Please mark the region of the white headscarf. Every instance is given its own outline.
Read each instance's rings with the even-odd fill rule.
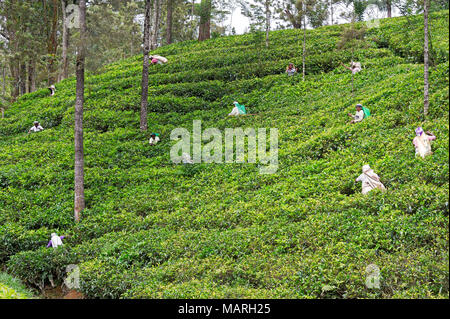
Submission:
[[[362,172],[365,173],[371,170],[373,171],[370,167],[369,165],[364,165],[362,168]]]
[[[57,248],[58,246],[62,246],[63,244],[61,239],[56,233],[52,233],[51,236],[51,243],[53,248]]]

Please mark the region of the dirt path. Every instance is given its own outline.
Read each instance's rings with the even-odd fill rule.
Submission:
[[[76,290],[72,290],[64,289],[60,286],[54,288],[50,287],[46,287],[42,293],[43,298],[46,299],[84,299],[84,295]]]

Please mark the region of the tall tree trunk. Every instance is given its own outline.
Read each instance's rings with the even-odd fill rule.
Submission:
[[[62,36],[62,79],[64,79],[68,78],[68,59],[67,54],[69,42],[69,32],[68,27],[66,21],[66,16],[67,0],[61,0],[62,14],[62,21],[63,19],[62,28],[63,29]]]
[[[6,96],[6,68],[4,64],[2,66],[2,80],[3,96]],[[0,109],[2,117],[3,119],[4,117],[5,108],[1,107]]]
[[[356,38],[355,23],[356,16],[354,10],[352,14],[352,19],[351,23],[352,27],[352,39],[354,39]],[[353,71],[351,76],[352,88],[352,97],[354,94],[355,89],[354,84],[354,76]],[[352,45],[352,55],[351,60],[353,64],[354,61],[354,45]]]
[[[172,39],[173,17],[173,0],[167,0],[167,17],[166,36],[166,40],[167,44],[171,44],[172,43]]]
[[[429,41],[428,22],[429,0],[425,0],[424,3],[424,116],[428,116],[429,106],[429,46]]]
[[[389,19],[390,18],[392,17],[392,0],[386,0],[387,15]]]
[[[235,10],[235,8],[233,7],[231,8],[230,17],[230,33],[232,33],[233,29],[233,17]]]
[[[79,39],[76,67],[76,77],[77,81],[76,88],[75,117],[75,136],[74,140],[75,148],[75,179],[74,214],[75,222],[79,222],[81,212],[85,209],[84,186],[84,157],[83,134],[83,111],[84,101],[85,59],[86,42],[87,38],[86,31],[86,0],[80,0],[79,4],[80,22],[80,41]]]
[[[141,103],[140,122],[140,127],[141,131],[145,131],[148,129],[147,116],[148,92],[148,74],[149,62],[150,40],[150,29],[149,31],[150,23],[150,17],[151,5],[150,0],[146,0],[145,9],[144,31],[143,44],[144,57],[143,60],[142,87]]]
[[[333,1],[331,0],[329,2],[330,11],[331,25],[335,24],[334,23],[333,18],[334,14],[333,7]]]
[[[35,91],[36,89],[36,78],[35,65],[35,61],[32,59],[30,59],[28,63],[28,92],[30,93]]]
[[[19,64],[17,60],[15,59],[11,59],[10,62],[10,72],[12,80],[11,81],[11,93],[12,101],[15,101],[20,94],[19,83],[20,83],[19,68]]]
[[[134,33],[132,37],[130,37],[130,56],[134,56],[134,44],[133,39]]]
[[[48,81],[49,85],[55,84],[56,80],[55,67],[55,61],[57,50],[57,44],[58,46],[57,40],[58,18],[58,0],[53,0],[52,3],[53,5],[52,24],[47,44],[47,51],[49,56],[48,69]]]
[[[20,94],[19,85],[20,78],[19,71],[19,62],[17,58],[13,55],[19,52],[19,41],[17,36],[17,32],[16,28],[18,24],[18,16],[12,13],[7,10],[5,16],[1,18],[5,19],[5,24],[7,27],[8,47],[11,55],[8,59],[9,70],[11,77],[10,82],[11,98],[11,102],[14,102]],[[11,1],[11,5],[14,6],[16,5],[16,1]]]
[[[271,19],[270,2],[269,0],[266,0],[265,3],[266,24],[266,37],[265,41],[266,47],[267,49],[269,46],[269,36]]]
[[[27,70],[25,61],[20,63],[19,83],[19,87],[20,95],[26,94],[27,92],[26,88],[27,80]]]
[[[210,23],[211,19],[212,1],[210,0],[203,0],[201,1],[200,10],[201,10],[200,15],[199,36],[198,40],[200,41],[204,41],[205,40],[210,39]]]
[[[303,7],[303,42],[302,59],[303,67],[302,71],[303,81],[305,81],[305,77],[306,65],[305,61],[306,51],[306,17],[305,10]],[[304,7],[304,4],[303,5]]]
[[[28,65],[27,63],[24,63],[23,68],[24,66],[24,71],[23,71],[25,78],[24,77],[25,86],[25,90],[24,94],[26,93],[30,93],[31,87],[30,89],[29,81],[29,77],[30,75],[28,74],[29,70]]]
[[[157,43],[159,27],[160,6],[160,1],[158,0],[153,0],[154,2],[153,15],[153,26],[151,44],[151,50],[153,50],[157,48]]]
[[[2,65],[2,79],[3,95],[6,96],[6,66],[4,65]]]

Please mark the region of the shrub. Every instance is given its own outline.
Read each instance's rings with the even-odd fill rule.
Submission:
[[[61,284],[63,280],[68,265],[77,263],[77,258],[71,251],[70,247],[64,247],[66,246],[55,249],[49,248],[40,248],[39,250],[31,251],[24,251],[17,254],[10,259],[7,265],[9,272],[14,274],[26,283],[39,288],[42,290],[49,281],[49,276],[53,280],[55,284]]]

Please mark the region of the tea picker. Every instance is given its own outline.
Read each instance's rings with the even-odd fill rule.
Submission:
[[[149,140],[149,144],[151,145],[155,145],[160,141],[159,134],[157,133],[152,133],[150,138]]]
[[[423,158],[428,155],[432,154],[431,147],[431,141],[435,140],[436,136],[429,131],[425,132],[423,131],[422,127],[418,127],[415,131],[416,135],[412,142],[415,147],[416,152],[416,156],[420,156]]]
[[[230,114],[227,115],[230,116],[242,116],[259,115],[257,114],[251,114],[247,113],[247,111],[245,105],[240,105],[236,100],[233,104],[235,105]]]
[[[56,89],[54,85],[52,85],[49,87],[48,88],[50,92],[50,95],[53,96],[55,95],[56,91]]]
[[[297,69],[293,63],[289,63],[289,65],[287,67],[286,72],[288,76],[292,76],[296,74],[298,71],[298,67]]]
[[[32,132],[40,132],[44,130],[42,126],[40,125],[39,121],[34,121],[33,126],[29,129],[28,134],[30,134]]]
[[[161,65],[166,63],[168,62],[167,58],[157,55],[153,55],[149,57],[152,64],[153,65],[157,64],[161,64]]]
[[[349,67],[345,65],[341,62],[341,65],[345,67],[347,69],[351,71],[353,75],[361,71],[362,70],[361,65],[361,63],[352,61]]]
[[[240,104],[236,101],[233,104],[235,105],[231,112],[231,113],[228,114],[228,116],[233,116],[246,115],[247,113],[245,106]]]
[[[353,115],[350,113],[348,113],[348,116],[353,118],[353,120],[349,122],[351,123],[349,124],[353,124],[359,122],[360,122],[364,119],[371,116],[370,111],[369,109],[360,104],[357,104],[356,107],[356,111],[355,115]]]
[[[361,168],[363,173],[356,179],[356,182],[362,182],[362,194],[366,194],[372,190],[378,188],[376,189],[386,190],[385,186],[381,183],[380,178],[370,167],[369,165],[365,165]]]
[[[55,233],[53,233],[52,232],[50,241],[48,243],[47,248],[53,247],[55,249],[58,247],[63,245],[63,244],[62,240],[67,236],[59,236]]]

